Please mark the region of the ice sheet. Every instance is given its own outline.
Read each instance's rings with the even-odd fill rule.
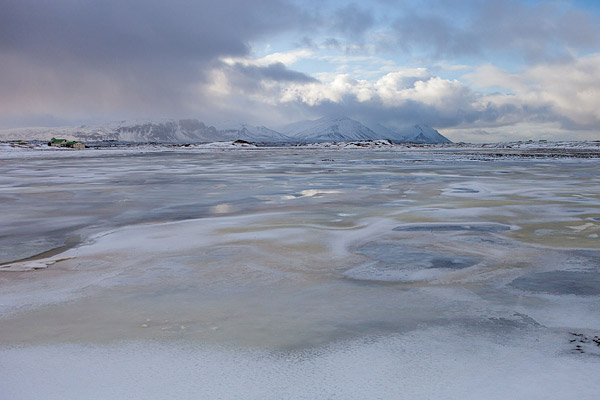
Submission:
[[[209,347],[183,342],[169,344],[152,342],[120,343],[109,347],[73,345],[15,348],[2,351],[0,383],[7,399],[56,399],[75,398],[98,399],[195,399],[199,398],[304,399],[324,398],[333,399],[429,399],[438,398],[462,400],[496,399],[501,400],[558,399],[575,398],[583,400],[595,400],[600,389],[597,373],[600,364],[597,357],[586,357],[567,344],[572,336],[523,332],[519,341],[498,335],[480,336],[454,329],[423,329],[401,337],[375,338],[342,342],[316,350],[275,353]]]
[[[0,259],[0,385],[14,398],[108,397],[165,398],[160,389],[168,387],[180,398],[215,397],[288,398],[592,398],[599,390],[593,372],[598,370],[598,347],[592,339],[600,334],[600,238],[600,165],[584,160],[521,160],[472,161],[460,154],[329,149],[160,149],[45,153],[40,156],[7,157],[0,165]]]

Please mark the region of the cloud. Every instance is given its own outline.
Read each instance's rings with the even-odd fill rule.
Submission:
[[[285,29],[305,23],[303,12],[287,2],[276,0],[264,0],[250,5],[245,0],[227,0],[198,2],[175,0],[168,2],[153,0],[134,0],[125,2],[113,0],[99,2],[91,0],[73,1],[45,1],[24,0],[3,5],[1,20],[0,49],[33,53],[39,56],[54,57],[68,55],[86,58],[90,62],[107,63],[110,56],[120,56],[129,60],[166,60],[166,55],[180,60],[197,59],[201,56],[213,58],[225,54],[245,54],[247,50],[247,40],[266,33]]]
[[[296,72],[286,70],[282,79],[275,79],[267,74],[243,72],[245,78],[251,77],[251,84],[241,84],[234,75],[223,74],[223,81],[233,97],[243,89],[246,96],[261,104],[269,104],[273,107],[286,107],[302,114],[316,116],[330,114],[353,116],[360,119],[376,119],[385,124],[398,126],[414,123],[425,123],[438,128],[458,128],[473,131],[497,130],[503,127],[509,131],[516,126],[529,126],[536,123],[545,126],[558,124],[566,131],[592,131],[600,122],[600,53],[558,63],[548,63],[531,66],[519,73],[509,72],[492,65],[484,65],[467,74],[461,79],[446,79],[435,75],[428,68],[400,68],[375,80],[357,79],[348,73],[323,74],[320,80],[294,79]],[[293,75],[287,79],[288,72]]]
[[[359,38],[374,25],[375,21],[371,11],[366,9],[361,8],[354,3],[352,3],[336,10],[333,17],[333,24],[334,30],[338,31],[351,38]]]
[[[396,34],[392,38],[402,50],[409,51],[415,48],[423,48],[432,52],[435,57],[446,56],[456,57],[457,56],[477,54],[481,52],[482,43],[479,41],[476,33],[468,28],[452,25],[451,21],[439,15],[423,15],[414,13],[410,13],[396,20],[392,27]]]
[[[314,52],[306,49],[295,49],[285,52],[277,52],[268,54],[265,56],[260,58],[242,57],[223,57],[219,60],[228,65],[240,64],[247,66],[251,65],[264,67],[270,65],[278,63],[284,64],[286,66],[293,64],[299,60],[309,58],[314,56]]]
[[[597,14],[576,9],[574,3],[484,0],[431,1],[421,2],[382,0],[370,3],[363,0],[341,6],[335,1],[262,0],[257,2],[242,0],[170,1],[23,0],[3,3],[0,18],[0,125],[61,124],[70,121],[92,122],[118,118],[195,117],[211,122],[226,118],[261,124],[274,124],[327,114],[344,114],[387,124],[426,123],[438,128],[464,129],[473,132],[497,132],[535,124],[571,132],[591,132],[600,122],[600,25]]]
[[[405,68],[385,75],[374,81],[355,79],[349,74],[335,74],[327,81],[288,79],[275,80],[261,73],[251,74],[252,78],[245,82],[240,82],[239,70],[233,69],[229,72],[215,69],[215,79],[210,90],[222,98],[239,98],[242,91],[246,100],[251,99],[257,103],[294,111],[298,114],[309,115],[343,114],[368,119],[377,118],[392,125],[405,125],[411,123],[426,123],[436,126],[447,126],[479,118],[490,110],[476,110],[474,107],[476,96],[468,87],[455,80],[448,80],[432,75],[426,68]],[[244,71],[243,79],[248,79],[248,71]]]
[[[491,54],[518,57],[531,62],[535,62],[568,58],[572,56],[572,52],[585,51],[596,48],[600,42],[600,31],[598,18],[559,2],[538,2],[532,3],[513,0],[471,1],[452,2],[434,1],[421,8],[407,8],[402,16],[398,17],[392,25],[392,30],[397,34],[384,37],[387,42],[381,45],[390,46],[389,40],[398,48],[410,51],[426,52],[435,57],[485,56]]]
[[[231,65],[219,65],[213,73],[226,83],[220,83],[222,87],[228,88],[217,90],[228,95],[237,95],[261,97],[263,102],[271,102],[268,96],[272,96],[275,94],[268,89],[279,83],[302,83],[318,82],[317,79],[300,72],[288,69],[284,64],[279,62],[266,65],[266,66],[247,64],[237,62]]]
[[[475,127],[461,127],[444,129],[443,134],[456,142],[460,141],[469,142],[489,142],[536,140],[543,139],[552,141],[571,140],[590,140],[598,137],[598,129],[592,129],[568,131],[568,137],[565,133],[565,129],[558,123],[522,122],[518,122],[507,129],[504,127],[487,127],[483,129]]]
[[[529,119],[560,122],[564,128],[573,129],[587,129],[600,124],[600,54],[593,54],[588,56],[577,58],[560,63],[552,63],[540,64],[533,66],[520,73],[511,73],[491,65],[486,65],[478,68],[473,72],[465,76],[473,86],[481,88],[494,87],[506,90],[507,94],[494,94],[481,97],[480,102],[488,102],[498,106],[510,104],[529,110]]]
[[[467,87],[455,80],[448,80],[433,76],[424,68],[415,68],[389,73],[374,82],[354,79],[348,74],[337,74],[331,82],[316,82],[308,84],[293,84],[283,88],[281,102],[299,101],[314,107],[324,102],[338,103],[347,102],[350,98],[361,103],[376,103],[380,106],[388,109],[401,107],[410,102],[432,107],[440,111],[450,108],[455,108],[457,104],[471,101],[472,93]]]
[[[304,11],[284,0],[264,0],[256,3],[243,0],[193,1],[176,0],[168,2],[153,0],[116,1],[74,0],[45,1],[23,0],[16,2],[3,2],[0,24],[0,118],[9,119],[29,114],[78,117],[116,114],[120,112],[151,115],[155,113],[191,115],[195,111],[185,108],[190,102],[189,96],[203,96],[190,88],[209,78],[208,73],[224,57],[243,57],[249,53],[249,42],[273,34],[312,26],[310,18]],[[274,66],[272,73],[279,72]]]
[[[287,69],[283,63],[277,62],[278,63],[273,63],[266,66],[244,65],[240,63],[233,64],[233,69],[238,73],[244,75],[245,77],[256,81],[263,80],[295,82],[300,82],[304,83],[309,82],[317,82],[316,79],[300,72]]]

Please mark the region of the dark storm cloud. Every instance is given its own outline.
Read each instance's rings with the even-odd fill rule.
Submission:
[[[465,93],[462,99],[457,99],[450,105],[443,108],[413,100],[409,100],[400,105],[390,106],[375,98],[368,101],[360,101],[353,95],[349,94],[345,96],[339,102],[327,101],[314,105],[295,103],[295,106],[303,109],[305,115],[319,116],[328,115],[345,115],[363,121],[375,121],[385,126],[392,127],[399,127],[416,124],[425,124],[440,129],[448,128],[463,125],[481,125],[489,127],[509,126],[521,122],[558,122],[565,125],[569,119],[558,116],[549,109],[543,106],[536,107],[532,106],[512,104],[495,104],[489,103],[483,107],[472,105],[475,94]]]
[[[278,0],[266,0],[258,2],[250,2],[243,0],[197,1],[117,1],[113,0],[97,1],[38,1],[25,0],[4,4],[0,18],[0,49],[4,51],[32,53],[36,56],[54,58],[64,56],[74,56],[88,62],[108,64],[115,58],[131,61],[166,61],[174,58],[180,61],[210,59],[222,54],[237,55],[247,53],[246,42],[270,31],[276,31],[302,22],[302,13],[289,4]]]
[[[481,43],[479,42],[477,34],[469,29],[453,26],[450,21],[443,17],[438,15],[421,15],[417,13],[406,15],[399,19],[393,24],[393,28],[398,35],[398,46],[408,51],[415,47],[431,50],[436,57],[443,56],[457,56],[477,54],[481,52]]]
[[[520,122],[556,122],[569,129],[597,126],[599,57],[587,57],[600,46],[600,25],[597,14],[577,10],[572,3],[505,0],[427,0],[420,2],[405,0],[357,1],[348,5],[334,1],[300,0],[209,0],[205,1],[111,0],[0,0],[0,127],[30,125],[99,122],[117,118],[196,117],[210,121],[229,118],[263,125],[321,115],[347,115],[391,125],[423,123],[442,128],[472,124],[481,127],[509,126]],[[478,73],[460,85],[441,76],[439,82],[419,75],[402,81],[382,80],[378,86],[370,79],[390,70],[387,62],[382,69],[377,60],[389,59],[396,63],[416,63],[432,72],[437,64],[473,64]],[[294,43],[306,53],[296,58],[283,56]],[[487,96],[475,90],[492,88],[512,95]],[[280,52],[279,57],[250,60],[270,52]],[[328,74],[348,75],[348,80],[332,81]],[[405,90],[393,100],[386,99],[395,90]],[[305,68],[323,81],[318,81],[297,68]],[[269,59],[287,63],[260,64]]]
[[[288,69],[283,63],[277,62],[266,66],[244,65],[240,63],[236,63],[233,68],[236,72],[242,74],[247,78],[256,81],[267,80],[281,82],[297,82],[302,83],[317,82],[317,80],[303,73]]]
[[[296,43],[297,47],[314,48],[321,46],[325,48],[340,50],[350,52],[354,49],[360,49],[364,48],[367,41],[366,35],[375,28],[378,22],[371,7],[362,7],[355,3],[350,3],[339,8],[335,2],[330,7],[322,7],[328,2],[316,2],[311,6],[317,11],[312,16],[314,23],[312,29],[308,29],[305,36],[301,40]]]
[[[436,107],[428,105],[415,101],[408,101],[401,106],[393,107],[383,107],[378,101],[368,102],[359,102],[349,97],[340,103],[326,101],[316,106],[312,107],[312,111],[316,111],[316,115],[345,115],[363,121],[377,121],[383,125],[391,127],[396,126],[403,126],[417,124],[426,124],[437,128],[441,128],[456,125],[467,120],[474,121],[477,117],[472,109],[456,109],[451,112],[441,112]]]
[[[569,49],[584,51],[597,47],[600,43],[599,20],[593,16],[558,3],[542,2],[534,4],[508,0],[495,0],[477,1],[469,0],[452,2],[434,1],[429,2],[428,7],[416,8],[408,8],[392,25],[397,46],[406,50],[416,49],[429,51],[435,57],[480,56],[491,54],[509,56],[517,56],[531,62],[560,59],[569,56]]]
[[[40,114],[65,115],[79,110],[90,114],[106,112],[116,109],[150,113],[161,109],[173,114],[183,108],[190,84],[206,79],[206,72],[216,65],[221,56],[245,56],[248,52],[248,42],[301,26],[310,26],[310,20],[303,11],[284,0],[265,0],[254,2],[242,0],[196,1],[118,0],[71,0],[43,1],[23,0],[19,1],[2,1],[0,13],[0,108],[13,115]],[[271,73],[286,74],[275,67]],[[182,110],[189,115],[194,110]]]

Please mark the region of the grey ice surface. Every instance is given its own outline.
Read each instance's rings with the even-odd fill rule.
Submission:
[[[11,399],[118,398],[251,398],[564,399],[596,399],[600,389],[597,373],[600,363],[600,347],[593,341],[600,333],[600,164],[595,159],[510,159],[475,161],[457,151],[443,153],[424,150],[258,149],[252,150],[178,149],[130,150],[0,154],[0,395]]]
[[[537,292],[556,294],[589,295],[600,295],[600,272],[562,271],[552,271],[523,276],[516,279],[511,283],[512,286],[519,289]]]
[[[427,225],[409,226],[402,226],[394,228],[395,231],[420,232],[427,231],[434,232],[432,231],[443,232],[461,231],[484,232],[498,232],[510,230],[510,226],[498,225],[499,224],[493,225],[488,224],[484,225],[475,225],[437,224],[425,224]]]
[[[445,269],[452,270],[460,269],[472,266],[478,263],[476,258],[452,254],[435,252],[404,247],[396,243],[379,243],[375,242],[358,249],[357,253],[369,257],[370,261],[345,271],[344,276],[356,280],[391,282],[414,281],[431,279],[438,273],[443,273]]]

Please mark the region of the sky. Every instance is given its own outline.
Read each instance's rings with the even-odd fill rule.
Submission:
[[[0,128],[93,124],[130,119],[197,118],[211,125],[228,120],[276,128],[299,120],[342,115],[395,128],[416,124],[430,125],[454,141],[484,142],[506,140],[600,140],[600,1],[466,0],[444,1],[377,0],[349,2],[321,0],[170,0],[0,0]]]

